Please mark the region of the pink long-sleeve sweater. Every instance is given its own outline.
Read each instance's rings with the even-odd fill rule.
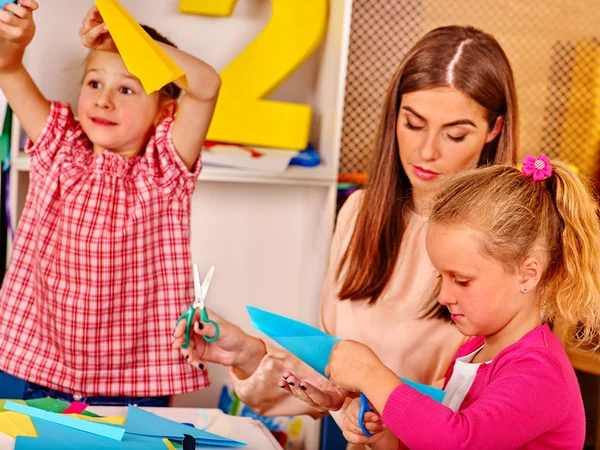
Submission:
[[[560,341],[545,324],[531,331],[517,342],[503,350],[489,363],[481,364],[473,384],[459,409],[455,412],[423,395],[405,384],[396,388],[386,403],[383,413],[383,421],[394,434],[410,449],[543,449],[554,448],[579,450],[583,447],[585,434],[585,419],[582,399],[576,376]],[[455,357],[465,356],[483,345],[483,338],[477,337],[463,345]],[[454,362],[445,377],[447,383],[452,373]]]

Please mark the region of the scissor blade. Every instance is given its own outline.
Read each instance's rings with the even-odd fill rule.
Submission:
[[[214,271],[214,266],[211,266],[211,267],[202,284],[202,296],[203,300],[205,299],[209,288]]]
[[[201,283],[200,278],[199,270],[197,264],[194,264],[194,272],[193,270],[194,284],[195,295],[194,308],[202,307],[203,299],[203,288]]]

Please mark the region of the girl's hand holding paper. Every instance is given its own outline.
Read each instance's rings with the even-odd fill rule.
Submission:
[[[0,69],[5,69],[16,64],[20,64],[26,47],[31,41],[35,33],[35,24],[33,20],[33,13],[39,6],[37,2],[33,0],[22,0],[20,4],[18,5],[11,2],[3,4],[0,10]]]
[[[110,34],[107,26],[102,18],[98,10],[95,6],[89,10],[84,19],[81,27],[79,33],[82,43],[86,48],[117,52],[117,48]]]
[[[343,340],[335,344],[331,353],[328,364],[325,370],[332,383],[347,390],[355,392],[364,392],[364,388],[370,384],[369,375],[387,368],[373,351],[367,346],[359,342],[348,340]]]

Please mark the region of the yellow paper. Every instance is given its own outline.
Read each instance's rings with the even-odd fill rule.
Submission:
[[[78,414],[66,414],[66,416],[72,417],[77,419],[90,421],[103,423],[116,424],[122,425],[126,423],[126,418],[118,416],[98,417],[92,417],[84,415]]]
[[[147,94],[157,91],[171,82],[178,81],[186,89],[188,88],[186,75],[183,71],[151,37],[141,27],[117,0],[96,0],[96,5],[105,23],[129,72],[140,80]]]
[[[163,442],[167,448],[169,450],[177,450],[171,443],[168,439],[164,438],[163,437]]]
[[[38,437],[38,435],[31,419],[28,415],[23,414],[12,411],[0,412],[0,431],[14,439],[18,436],[23,436]]]

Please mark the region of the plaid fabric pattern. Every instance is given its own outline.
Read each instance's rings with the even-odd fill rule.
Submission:
[[[46,125],[37,142],[26,149],[31,156],[30,186],[25,207],[19,224],[9,268],[0,293],[0,370],[50,388],[73,394],[144,397],[169,395],[196,390],[209,385],[207,373],[190,368],[171,346],[172,332],[178,315],[193,301],[193,287],[190,244],[190,201],[201,166],[200,161],[191,173],[176,154],[171,140],[172,118],[166,119],[157,129],[144,154],[134,158],[124,158],[111,152],[95,153],[67,104],[54,102]]]

